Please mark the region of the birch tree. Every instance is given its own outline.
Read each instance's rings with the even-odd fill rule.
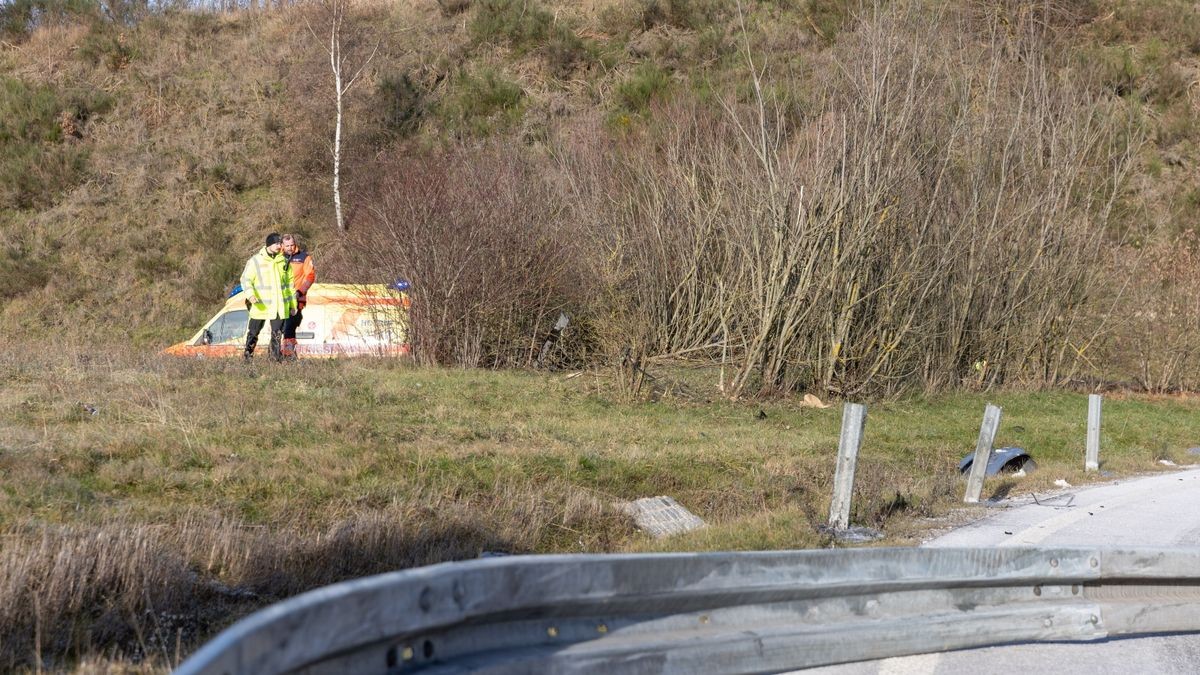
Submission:
[[[319,4],[321,9],[320,20],[316,27],[306,19],[309,31],[323,46],[328,55],[334,85],[335,121],[333,136],[330,148],[332,159],[332,190],[336,224],[339,232],[346,232],[341,192],[342,137],[345,121],[344,104],[347,94],[356,83],[377,54],[380,45],[377,40],[368,50],[366,46],[368,41],[362,29],[354,26],[347,27],[346,21],[350,8],[351,0],[322,0]]]

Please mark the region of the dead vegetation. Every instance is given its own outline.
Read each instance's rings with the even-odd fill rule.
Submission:
[[[586,316],[586,292],[589,282],[580,263],[588,255],[571,231],[562,199],[535,166],[506,145],[468,152],[461,151],[430,158],[388,157],[376,166],[377,183],[367,200],[371,205],[361,232],[353,235],[353,266],[362,278],[377,277],[381,272],[389,278],[411,280],[413,304],[411,316],[414,352],[422,363],[479,367],[527,367],[532,364],[551,325],[562,310]]]
[[[866,18],[828,54],[830,74],[803,109],[791,108],[768,88],[780,84],[760,76],[746,98],[723,94],[717,107],[681,94],[658,107],[652,126],[614,143],[601,129],[582,127],[546,161],[527,161],[514,173],[490,150],[470,153],[476,172],[444,173],[438,164],[465,165],[460,153],[402,163],[379,188],[360,257],[422,288],[414,332],[428,362],[474,366],[528,363],[539,336],[560,311],[570,311],[587,330],[577,332],[577,348],[617,364],[665,356],[704,358],[728,368],[727,396],[813,390],[847,397],[1020,382],[1052,385],[1067,381],[1082,365],[1073,346],[1096,339],[1085,319],[1111,309],[1096,299],[1104,287],[1106,255],[1124,245],[1109,220],[1142,143],[1125,103],[1074,84],[1051,54],[1054,38],[1036,21],[1015,30],[996,19],[959,11],[932,17],[920,10],[897,8]],[[468,348],[440,346],[445,328],[432,328],[427,311],[473,330]],[[484,310],[511,317],[524,312],[521,321],[486,320]],[[622,375],[638,391],[639,365]],[[948,37],[935,44],[919,38],[934,32]],[[758,72],[749,50],[746,67]]]
[[[558,527],[607,548],[605,540],[627,529],[622,516],[595,498],[578,494],[561,502],[535,486],[511,484],[486,498],[466,502],[441,494],[415,495],[409,500],[332,519],[325,529],[254,526],[219,516],[187,516],[177,523],[148,524],[135,519],[116,519],[97,526],[73,525],[8,528],[0,535],[0,664],[7,670],[19,667],[65,668],[80,659],[106,652],[158,668],[174,665],[230,620],[264,605],[332,582],[439,562],[477,557],[482,552],[501,554],[530,552],[542,546]]]

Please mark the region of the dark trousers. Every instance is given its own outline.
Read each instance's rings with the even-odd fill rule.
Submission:
[[[295,314],[285,321],[283,329],[283,337],[286,339],[296,339],[296,332],[302,321],[302,310],[298,310],[296,314]]]
[[[271,334],[269,355],[271,359],[277,361],[282,361],[282,350],[281,345],[285,319],[270,319]],[[244,356],[247,359],[251,358],[258,340],[258,335],[267,321],[262,319],[249,319]]]

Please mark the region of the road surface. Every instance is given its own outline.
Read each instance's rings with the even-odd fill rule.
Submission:
[[[1020,498],[995,507],[996,513],[923,544],[928,547],[1021,546],[1200,547],[1200,468],[1190,468],[1083,489],[1071,488],[1047,498]],[[973,675],[1053,673],[1057,675],[1126,675],[1132,673],[1183,674],[1200,673],[1200,634],[1105,640],[1092,642],[1012,645],[888,659],[812,669],[803,672],[830,675],[947,675],[967,672]]]

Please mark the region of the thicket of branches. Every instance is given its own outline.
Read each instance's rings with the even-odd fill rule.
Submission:
[[[372,170],[378,177],[373,193],[358,198],[368,205],[363,227],[352,229],[356,277],[410,281],[412,333],[416,357],[424,363],[498,367],[530,365],[542,337],[561,311],[588,313],[578,300],[586,283],[577,264],[585,254],[572,237],[561,197],[534,164],[506,148],[498,147],[423,158],[396,157],[384,160]]]
[[[589,350],[614,360],[684,354],[722,362],[729,369],[721,384],[729,396],[802,388],[852,395],[1020,380],[1052,384],[1075,374],[1108,266],[1102,264],[1118,245],[1107,226],[1139,141],[1120,100],[1089,90],[1086,79],[1053,59],[1048,26],[1034,17],[1015,27],[987,15],[890,10],[865,20],[831,52],[825,83],[800,106],[783,106],[769,92],[797,84],[773,79],[745,53],[754,76],[752,95],[725,99],[721,109],[678,98],[643,138],[613,143],[606,134],[576,137],[557,145],[553,160],[517,166],[501,152],[416,161],[387,174],[364,247],[389,253],[374,262],[414,283],[416,348],[428,362],[501,365],[525,362],[558,310],[569,309],[588,329]]]

